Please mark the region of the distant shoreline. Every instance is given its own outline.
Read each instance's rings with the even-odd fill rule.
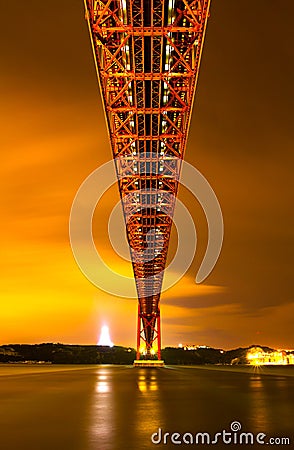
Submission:
[[[0,363],[41,366],[48,365],[96,365],[102,364],[125,365],[132,365],[136,357],[136,350],[130,347],[116,346],[111,347],[95,345],[71,345],[56,343],[44,343],[42,344],[13,344],[0,346]],[[252,346],[244,348],[239,348],[231,350],[223,350],[219,348],[213,348],[206,346],[192,346],[190,347],[167,347],[161,350],[161,357],[166,365],[189,366],[202,366],[211,365],[219,368],[223,367],[226,371],[228,366],[246,366],[249,361],[248,354],[258,351],[265,355],[267,355],[274,350],[268,347],[262,346]],[[251,365],[247,367],[262,367],[283,364],[282,358],[277,358],[273,360],[265,359],[256,361],[256,365],[252,364],[255,360],[250,360]],[[286,350],[277,354],[284,354],[283,358],[290,366],[294,360],[294,351],[288,354]]]

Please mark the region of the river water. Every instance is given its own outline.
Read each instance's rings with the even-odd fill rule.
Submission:
[[[262,444],[255,441],[257,434],[261,433],[259,439],[266,444],[270,439],[275,439],[273,447],[281,445],[280,438],[290,438],[290,445],[283,445],[286,449],[294,446],[294,369],[290,367],[254,369],[213,366],[190,367],[172,366],[164,368],[134,368],[130,366],[38,366],[0,365],[0,450],[133,450],[163,448],[176,448],[181,445],[187,448],[222,448],[239,447],[241,432],[254,434],[254,444],[248,447],[260,448]],[[208,437],[198,436],[198,445],[195,438],[198,432],[207,433],[212,444],[206,446]],[[225,435],[226,444],[223,440],[223,431],[230,434]],[[173,436],[174,444],[171,440],[172,433],[179,433]],[[215,433],[221,434],[216,438]]]

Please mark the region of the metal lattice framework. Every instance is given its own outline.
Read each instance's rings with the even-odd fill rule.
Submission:
[[[85,0],[86,16],[88,21],[110,140],[116,167],[119,185],[139,302],[137,343],[138,359],[140,350],[148,360],[154,355],[160,359],[160,316],[159,301],[167,254],[181,164],[186,145],[202,50],[209,9],[210,0]]]

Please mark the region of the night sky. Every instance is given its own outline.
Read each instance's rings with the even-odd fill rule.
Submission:
[[[254,7],[245,0],[213,0],[205,44],[186,157],[210,182],[222,206],[225,228],[223,250],[215,269],[202,285],[195,285],[194,280],[207,244],[207,228],[204,214],[197,202],[183,187],[179,196],[189,209],[196,223],[199,242],[196,257],[186,276],[173,288],[163,294],[161,303],[163,346],[181,343],[204,344],[224,348],[260,344],[281,348],[294,348],[293,321],[294,306],[293,289],[293,87],[294,73],[293,0],[255,0]],[[134,346],[136,329],[136,300],[113,297],[97,289],[81,273],[73,258],[68,237],[68,221],[72,201],[81,183],[95,169],[111,157],[82,0],[53,0],[46,2],[30,1],[1,2],[0,26],[1,64],[1,193],[1,326],[0,343],[34,342],[96,343],[101,324],[108,323],[113,343]],[[124,267],[114,254],[107,237],[107,218],[118,199],[118,190],[115,185],[104,198],[94,215],[95,244],[115,268]]]

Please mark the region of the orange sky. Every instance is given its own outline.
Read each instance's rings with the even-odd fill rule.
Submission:
[[[294,311],[292,280],[293,230],[293,32],[292,21],[294,6],[292,0],[284,0],[282,9],[277,9],[275,2],[260,0],[255,6],[253,15],[246,0],[214,0],[205,47],[186,159],[202,172],[214,188],[222,207],[225,225],[224,247],[217,265],[203,285],[196,286],[193,281],[205,249],[207,234],[203,212],[193,197],[181,188],[180,196],[196,220],[199,247],[194,262],[186,277],[176,286],[163,294],[161,302],[163,345],[176,345],[180,342],[217,346],[226,348],[257,343],[280,347],[294,347],[292,318]],[[112,339],[116,344],[135,345],[136,321],[136,301],[114,297],[95,288],[78,269],[71,252],[68,235],[68,222],[71,205],[79,185],[92,171],[111,157],[95,74],[93,60],[81,0],[52,0],[46,5],[36,0],[29,2],[7,2],[1,8],[1,160],[1,324],[0,343],[39,342],[95,343],[102,323],[110,325]],[[114,186],[98,208],[94,222],[96,246],[117,266],[106,233],[109,212],[118,200],[117,190]]]

